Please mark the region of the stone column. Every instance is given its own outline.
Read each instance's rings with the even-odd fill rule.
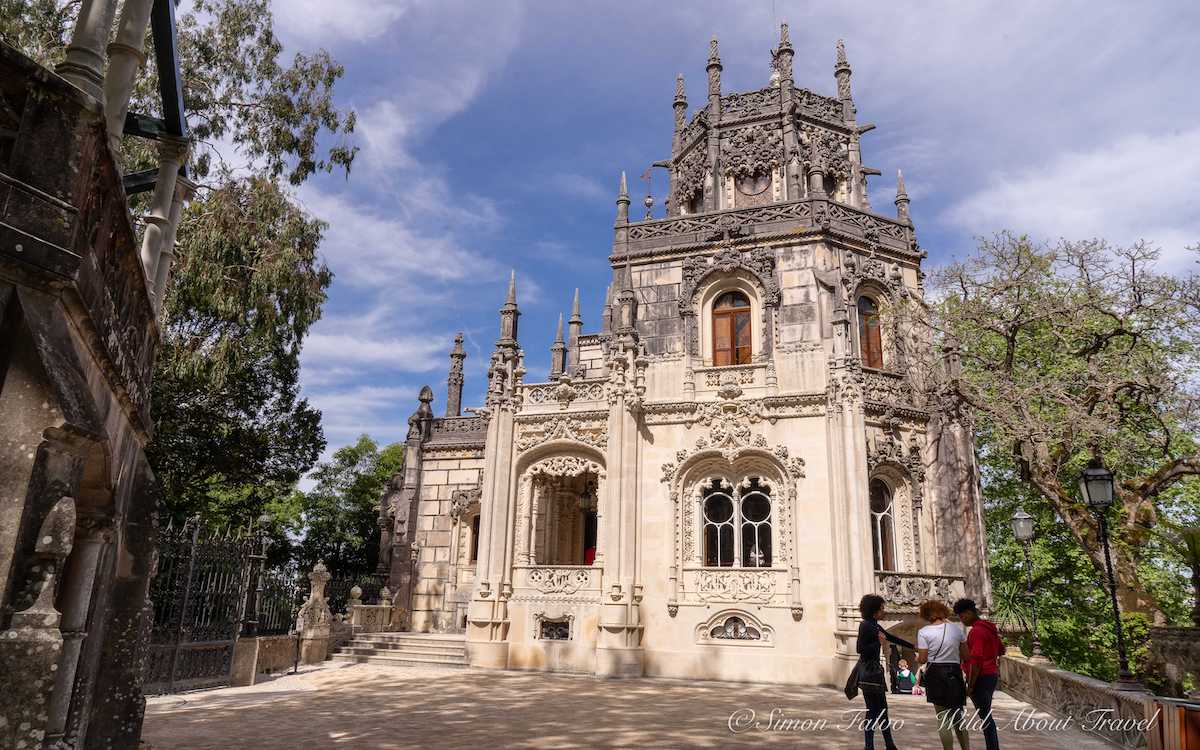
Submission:
[[[323,562],[318,562],[309,575],[311,588],[309,597],[299,612],[297,626],[301,641],[301,662],[307,664],[317,663],[325,660],[328,656],[331,635],[332,615],[325,598],[325,588],[331,576]]]
[[[610,361],[607,479],[605,490],[600,499],[601,516],[604,520],[603,540],[606,550],[603,566],[603,587],[596,658],[596,674],[600,676],[642,676],[644,669],[644,651],[641,645],[640,605],[642,593],[638,571],[638,464],[639,442],[637,405],[630,400],[636,389],[630,387],[637,377],[634,371],[636,342],[628,340]]]
[[[169,284],[180,218],[183,205],[192,194],[195,184],[183,178],[178,178],[175,193],[171,206],[167,231],[163,237],[155,268],[154,299],[156,314],[161,316]]]
[[[130,97],[137,74],[146,61],[146,56],[143,50],[147,26],[154,0],[125,0],[120,15],[115,40],[108,46],[109,66],[104,79],[105,111],[110,146],[115,152],[119,147]]]
[[[513,416],[510,404],[498,404],[489,421],[481,506],[480,544],[475,589],[468,616],[468,649],[471,665],[501,668],[506,667],[508,651],[507,634],[508,629],[507,602],[510,592],[505,590],[505,563],[507,542],[512,524],[511,491]]]
[[[56,68],[56,72],[74,85],[100,102],[104,102],[104,50],[112,29],[117,0],[82,0],[79,13],[64,59]]]
[[[34,553],[39,562],[40,580],[33,583],[29,596],[34,599],[30,606],[12,615],[9,629],[0,633],[0,674],[20,677],[6,680],[4,700],[0,702],[0,748],[39,748],[43,746],[49,717],[47,706],[55,686],[55,676],[63,646],[59,612],[54,605],[58,577],[64,561],[72,549],[75,523],[75,509],[73,498],[63,497],[48,513],[39,530]]]
[[[148,279],[153,284],[156,277],[159,255],[163,247],[164,239],[169,233],[171,213],[176,194],[176,181],[186,155],[187,143],[181,139],[170,138],[159,141],[158,150],[160,161],[154,190],[150,205],[150,213],[145,217],[146,225],[142,240],[141,259]],[[151,291],[157,292],[157,287]]]
[[[80,513],[73,553],[68,557],[60,585],[63,589],[59,601],[63,611],[60,628],[63,640],[63,649],[55,676],[55,685],[48,711],[47,734],[48,743],[62,738],[66,729],[75,681],[83,645],[87,636],[88,617],[99,568],[113,537],[110,519],[102,513]]]

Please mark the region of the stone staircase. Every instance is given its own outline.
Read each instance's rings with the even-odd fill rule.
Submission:
[[[437,666],[451,668],[459,668],[467,666],[465,635],[460,633],[415,633],[397,632],[393,633],[362,633],[333,653],[332,659],[336,661],[398,666]]]

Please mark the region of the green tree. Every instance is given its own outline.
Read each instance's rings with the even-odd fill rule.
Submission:
[[[290,501],[289,522],[296,537],[296,558],[304,571],[320,560],[339,575],[373,574],[377,561],[378,528],[377,523],[379,502],[389,478],[403,468],[404,445],[399,443],[380,449],[370,437],[364,434],[357,441],[336,451],[328,461],[319,463],[313,474],[316,484],[309,492],[295,492]]]
[[[1104,565],[1096,521],[1075,488],[1080,472],[1091,457],[1102,457],[1118,478],[1112,528],[1114,564],[1124,611],[1153,613],[1165,606],[1144,576],[1156,548],[1153,532],[1169,497],[1192,496],[1180,486],[1194,485],[1200,470],[1196,416],[1200,402],[1195,375],[1200,349],[1200,315],[1184,294],[1196,283],[1193,276],[1176,276],[1156,270],[1157,252],[1143,243],[1116,249],[1101,241],[1065,242],[1046,247],[1010,233],[981,241],[978,253],[935,274],[938,301],[933,310],[934,329],[961,352],[962,376],[952,384],[976,414],[982,447],[1000,477],[1015,477],[1032,492],[1027,511],[1051,513],[1091,564],[1091,579],[1103,580]]]
[[[173,280],[166,301],[152,397],[156,434],[149,448],[151,462],[164,485],[168,509],[178,517],[200,514],[212,521],[243,525],[257,518],[269,504],[284,499],[324,449],[319,413],[298,396],[299,355],[305,334],[320,315],[332,275],[317,255],[324,224],[304,212],[287,190],[318,172],[340,170],[348,175],[357,150],[346,142],[355,125],[354,112],[336,107],[333,87],[345,71],[324,50],[295,54],[285,62],[267,0],[195,0],[178,21],[178,47],[192,151],[187,173],[200,187],[181,220]],[[0,0],[0,36],[47,66],[60,60],[78,9],[78,0]],[[130,111],[161,115],[155,67],[150,63],[135,84]],[[158,163],[153,142],[126,137],[120,156],[126,171],[151,169]],[[134,214],[145,196],[134,196]]]

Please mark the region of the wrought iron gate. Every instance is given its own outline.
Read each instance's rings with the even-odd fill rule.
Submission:
[[[168,525],[160,531],[158,570],[150,594],[154,617],[143,672],[143,691],[149,694],[174,692],[229,684],[235,643],[241,627],[247,592],[254,569],[254,539],[250,536],[237,536],[206,530],[194,519],[179,527]]]

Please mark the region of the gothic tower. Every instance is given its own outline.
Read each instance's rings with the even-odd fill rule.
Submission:
[[[923,306],[922,260],[902,179],[898,179],[895,217],[874,212],[868,201],[867,179],[881,172],[862,163],[860,138],[874,126],[858,122],[846,49],[836,44],[831,97],[795,84],[794,48],[784,24],[764,88],[742,92],[722,91],[719,43],[709,45],[706,101],[689,117],[683,76],[675,78],[670,157],[654,163],[669,174],[664,216],[632,219],[626,175],[619,176],[608,285],[599,331],[585,334],[576,292],[565,340],[561,317],[553,339],[549,382],[525,384],[514,280],[501,313],[501,334],[492,355],[486,404],[475,416],[434,419],[419,436],[421,473],[416,533],[421,560],[413,606],[414,630],[465,630],[470,661],[481,666],[560,669],[607,675],[654,675],[824,683],[839,682],[854,661],[858,600],[865,593],[882,593],[899,628],[915,628],[917,603],[928,597],[990,599],[974,453],[961,411],[926,394],[922,368],[937,367],[919,323]]]

